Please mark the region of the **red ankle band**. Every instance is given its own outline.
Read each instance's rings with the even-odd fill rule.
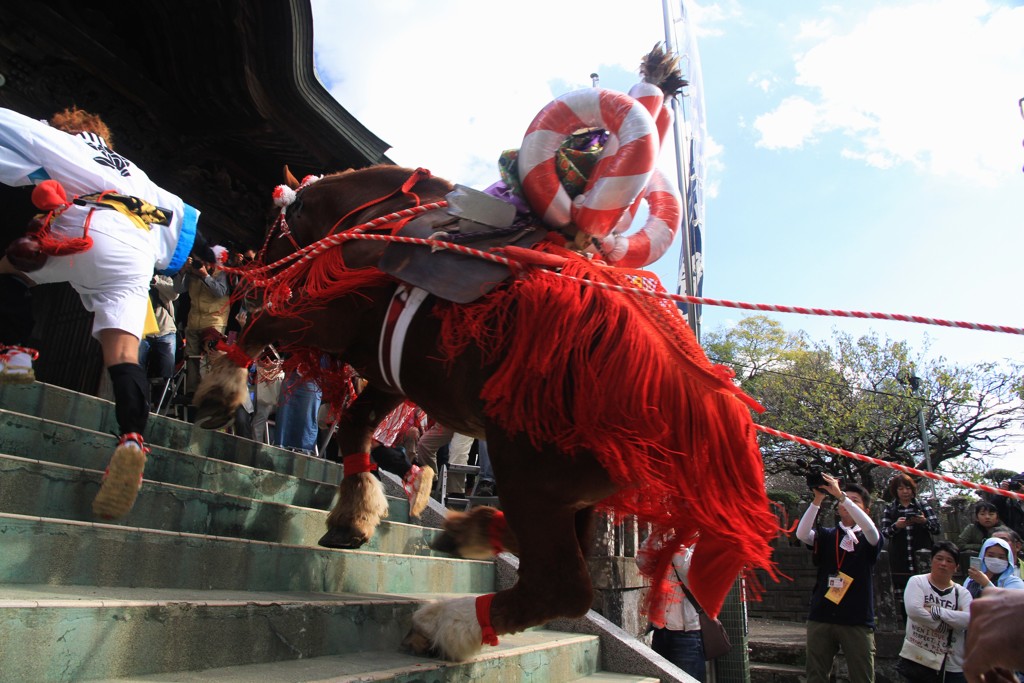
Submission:
[[[502,537],[507,525],[503,511],[495,510],[489,525],[489,541],[496,556],[504,551]]]
[[[356,474],[366,472],[371,472],[377,470],[377,465],[372,461],[369,452],[349,455],[343,457],[343,468],[345,477]]]
[[[243,368],[247,368],[252,364],[253,360],[236,344],[227,344],[222,341],[217,343],[216,350],[223,352],[237,367]]]
[[[495,595],[494,593],[482,595],[477,597],[475,603],[476,615],[482,631],[482,644],[495,646],[499,644],[499,640],[490,620],[490,612],[491,604]]]

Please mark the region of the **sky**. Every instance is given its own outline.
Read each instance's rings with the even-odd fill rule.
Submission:
[[[698,49],[706,114],[705,167],[704,296],[745,302],[892,313],[1024,327],[1024,309],[1019,302],[1024,244],[1024,124],[1019,103],[1024,94],[1024,2],[1007,0],[950,0],[774,3],[685,1]],[[518,148],[533,117],[558,95],[592,86],[591,73],[598,73],[601,87],[626,93],[638,80],[639,59],[666,36],[661,0],[606,1],[520,0],[503,11],[493,3],[464,0],[377,0],[313,0],[315,65],[319,78],[341,105],[391,147],[387,156],[401,165],[424,167],[455,182],[481,189],[500,179],[496,160],[503,150]],[[1024,359],[1024,336],[882,321],[781,314],[770,314],[787,328],[827,341],[835,330],[859,336],[870,331],[905,341],[920,352],[960,364]],[[680,238],[651,267],[669,291],[676,291]],[[735,308],[704,306],[702,330],[726,329],[748,314]],[[1024,439],[997,464],[1024,471]],[[660,151],[659,167],[675,169],[673,144]]]

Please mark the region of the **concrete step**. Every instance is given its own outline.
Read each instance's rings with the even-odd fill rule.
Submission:
[[[274,502],[320,509],[329,509],[337,484],[302,478],[298,475],[284,474],[271,469],[258,468],[165,447],[153,442],[147,461],[144,477],[149,480]],[[94,470],[104,471],[116,446],[116,436],[4,410],[0,410],[0,453]]]
[[[802,671],[806,661],[806,624],[798,622],[788,622],[765,619],[748,619],[748,645],[751,663],[771,665],[782,665],[796,667]]]
[[[327,511],[207,491],[200,489],[144,480],[139,496],[131,512],[115,524],[125,526],[208,535],[232,537],[313,547],[326,529]],[[0,511],[33,517],[48,517],[87,522],[98,521],[92,512],[91,505],[102,480],[103,472],[0,454]],[[440,531],[397,521],[407,518],[408,504],[405,499],[389,498],[390,514],[363,550],[378,552],[425,555],[433,553],[428,546]]]
[[[0,681],[119,680],[177,681],[312,681],[335,680],[418,681],[428,680],[637,681],[645,678],[598,675],[599,642],[596,636],[533,630],[502,637],[500,646],[485,648],[474,660],[457,663],[413,656],[402,652],[400,644],[411,623],[411,614],[422,601],[406,596],[313,595],[298,593],[265,594],[127,589],[56,590],[46,585],[12,590],[0,587],[0,654],[6,654]],[[19,657],[16,653],[29,652],[40,643],[59,643],[49,657]]]
[[[771,664],[751,662],[750,669],[750,683],[806,683],[805,667],[785,664]]]
[[[0,574],[4,584],[21,585],[41,584],[87,586],[110,586],[218,590],[380,593],[485,593],[494,590],[495,575],[493,562],[382,553],[354,550],[336,550],[67,520],[0,514],[0,534],[4,552],[0,552]]]
[[[317,457],[307,456],[220,432],[213,432],[197,428],[191,424],[162,416],[152,415],[144,436],[148,442],[162,447],[317,481],[336,484],[341,480],[342,466]],[[0,408],[46,420],[73,425],[103,434],[115,434],[119,431],[112,402],[43,383],[37,382],[25,385],[12,385],[0,384]]]

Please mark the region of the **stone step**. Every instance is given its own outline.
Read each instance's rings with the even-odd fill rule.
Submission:
[[[144,480],[135,505],[128,515],[117,521],[117,525],[197,534],[232,537],[313,547],[326,529],[327,511],[259,500],[176,485]],[[98,521],[90,508],[102,480],[103,472],[0,454],[0,511],[32,517],[46,517],[87,522]],[[389,498],[390,514],[363,550],[378,552],[425,555],[433,553],[428,546],[440,531],[401,522],[407,518],[408,504],[405,499]]]
[[[805,667],[785,664],[770,664],[755,662],[750,663],[750,683],[804,683],[806,680]]]
[[[298,477],[335,484],[341,480],[342,470],[340,465],[315,457],[300,454],[228,434],[200,429],[191,424],[163,416],[151,415],[144,437],[151,444],[157,444],[162,447]],[[0,384],[0,408],[46,420],[67,424],[106,434],[115,434],[119,431],[112,402],[43,383],[38,382],[25,385]]]
[[[44,586],[10,590],[0,587],[0,652],[6,651],[0,681],[115,680],[186,681],[310,681],[337,680],[411,681],[436,680],[515,680],[560,681],[586,680],[598,670],[600,640],[595,636],[532,630],[502,637],[498,647],[488,647],[470,661],[458,663],[414,656],[401,652],[401,642],[421,601],[405,596],[314,595],[295,593],[266,594],[126,589],[57,590]],[[59,643],[48,657],[17,656],[31,651],[40,643]],[[602,676],[591,681],[639,681],[639,677]]]
[[[168,448],[158,443],[151,443],[144,475],[149,480],[274,502],[320,509],[328,509],[337,488],[335,483],[324,482],[232,462]],[[0,410],[0,453],[100,471],[105,470],[116,445],[116,436],[4,410]]]
[[[753,618],[748,620],[748,646],[751,663],[771,665],[782,665],[798,667],[802,672],[806,661],[806,627],[805,623]]]
[[[207,590],[282,591],[376,593],[485,593],[494,590],[495,575],[493,562],[351,550],[338,550],[66,520],[0,514],[0,536],[4,548],[0,555],[0,576],[5,584],[34,584],[198,589]]]

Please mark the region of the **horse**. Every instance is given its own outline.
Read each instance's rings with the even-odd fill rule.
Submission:
[[[551,234],[533,248],[498,247],[489,253],[505,254],[504,272],[473,301],[457,303],[421,292],[419,307],[409,313],[416,289],[380,269],[397,231],[444,210],[440,207],[420,217],[403,215],[444,201],[453,184],[420,169],[374,166],[300,181],[292,177],[275,194],[281,212],[269,227],[261,257],[241,275],[264,308],[244,328],[236,346],[216,360],[195,394],[198,425],[214,429],[230,421],[246,390],[246,365],[270,343],[327,354],[350,365],[368,383],[341,418],[336,432],[345,471],[321,546],[357,549],[371,537],[388,507],[368,455],[375,426],[406,399],[454,431],[486,440],[499,489],[500,511],[484,505],[449,515],[439,547],[463,557],[490,557],[504,549],[519,555],[519,576],[514,586],[491,595],[433,602],[416,610],[407,644],[414,652],[464,660],[498,637],[561,618],[577,618],[591,609],[593,590],[585,561],[596,509],[636,515],[662,535],[661,576],[681,544],[697,543],[690,574],[698,599],[714,615],[744,567],[770,568],[769,541],[779,530],[765,494],[762,465],[749,410],[756,405],[733,385],[727,373],[707,360],[674,303],[633,294],[623,284],[652,278],[641,270],[623,275],[568,248]],[[404,343],[389,325],[405,315]],[[652,610],[668,591],[664,586],[652,591]]]

